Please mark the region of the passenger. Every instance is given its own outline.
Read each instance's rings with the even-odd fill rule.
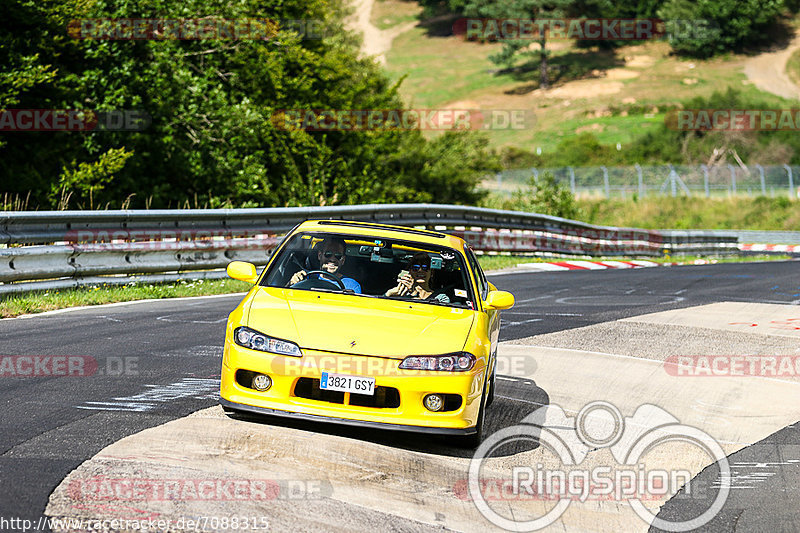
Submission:
[[[430,281],[432,273],[430,256],[426,253],[420,252],[415,254],[409,261],[407,267],[407,271],[401,272],[397,279],[398,285],[388,290],[384,296],[402,296],[411,297],[417,299],[432,299],[444,303],[450,303],[449,297],[443,292],[437,292],[430,288]]]
[[[318,251],[317,255],[320,265],[320,269],[332,275],[343,283],[345,289],[354,291],[356,293],[360,294],[362,290],[360,283],[349,277],[343,277],[339,271],[346,261],[346,244],[343,239],[334,237],[326,237],[322,242],[317,245]],[[300,270],[293,275],[289,282],[289,287],[306,279],[308,273],[304,270]],[[320,279],[327,279],[329,276],[318,275]]]

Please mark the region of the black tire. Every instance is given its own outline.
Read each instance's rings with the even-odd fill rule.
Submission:
[[[230,417],[235,417],[242,414],[242,411],[241,411],[237,409],[225,406],[221,406],[225,414]]]
[[[484,420],[484,416],[486,408],[485,401],[484,406],[481,408],[476,426],[476,432],[472,434],[458,437],[457,443],[458,447],[462,448],[473,449],[478,447],[483,439]]]
[[[494,370],[493,370],[489,386],[489,390],[487,395],[486,406],[487,407],[493,403],[495,396],[496,366]]]
[[[464,448],[473,449],[478,447],[483,439],[485,423],[485,413],[488,406],[487,400],[488,394],[487,387],[484,387],[484,391],[481,400],[481,406],[475,428],[476,432],[472,434],[458,437],[456,442],[457,446]]]

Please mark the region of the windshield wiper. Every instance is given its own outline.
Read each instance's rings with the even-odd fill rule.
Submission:
[[[313,291],[333,293],[344,294],[356,294],[353,289],[330,289],[317,287],[309,288],[309,290]]]

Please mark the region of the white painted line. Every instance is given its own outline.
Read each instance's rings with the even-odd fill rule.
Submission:
[[[6,320],[25,319],[41,317],[81,310],[92,309],[96,309],[122,306],[134,304],[155,302],[178,301],[218,298],[232,296],[244,297],[247,293],[243,292],[241,293],[230,293],[211,295],[185,297],[165,298],[145,299],[94,305],[72,307],[42,312],[43,313],[26,314],[15,317],[4,318],[0,320]]]
[[[591,270],[600,270],[607,269],[607,267],[603,265],[596,262],[584,261],[574,260],[576,261],[565,261],[565,263]]]
[[[616,261],[602,261],[601,264],[603,264],[610,267],[610,268],[614,268],[625,269],[634,268],[633,266],[627,263]]]
[[[524,263],[517,266],[529,269],[533,269],[547,271],[558,271],[569,270],[566,266],[558,265],[551,263]]]

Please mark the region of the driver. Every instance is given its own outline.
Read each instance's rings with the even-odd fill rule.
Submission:
[[[345,262],[346,258],[346,244],[343,238],[331,237],[326,237],[322,242],[318,244],[318,257],[320,269],[339,279],[347,290],[351,290],[359,294],[363,292],[361,286],[354,278],[344,277],[338,272]],[[304,270],[300,270],[293,275],[289,282],[289,287],[307,278],[307,272]],[[323,275],[319,279],[327,279]]]

